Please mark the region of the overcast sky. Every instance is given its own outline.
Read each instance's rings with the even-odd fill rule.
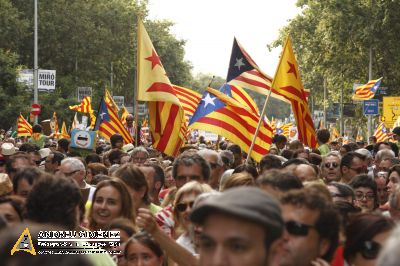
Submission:
[[[269,52],[266,46],[278,37],[278,30],[288,23],[289,19],[294,18],[301,10],[295,6],[296,0],[171,0],[149,0],[149,19],[167,19],[173,21],[176,25],[171,29],[178,39],[183,39],[187,41],[185,48],[186,52],[185,59],[192,62],[195,74],[199,72],[216,75],[226,78],[227,71],[234,35],[238,40],[262,70],[271,76],[274,75],[282,48],[280,47]]]

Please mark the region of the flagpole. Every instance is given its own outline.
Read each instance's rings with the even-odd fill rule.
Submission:
[[[372,47],[370,47],[369,52],[369,80],[372,80]],[[371,115],[367,115],[368,119],[367,125],[368,135],[368,140],[372,133],[371,124],[372,122]]]
[[[263,107],[262,112],[260,115],[260,118],[254,135],[253,138],[251,145],[249,149],[247,157],[245,161],[245,164],[247,164],[251,156],[252,151],[254,147],[257,136],[262,122],[263,122],[263,118],[265,114],[267,105],[269,101],[270,96],[272,91],[272,87],[271,87],[268,94]]]
[[[136,80],[134,90],[135,100],[134,98],[135,104],[135,147],[139,146],[138,145],[138,125],[139,121],[138,114],[139,110],[138,103],[138,99],[139,75],[139,71],[138,73],[139,67],[139,58],[138,54],[139,46],[139,40],[137,37],[137,43],[136,62]],[[137,36],[139,36],[139,23],[141,19],[140,13],[139,15],[138,13],[137,24]]]

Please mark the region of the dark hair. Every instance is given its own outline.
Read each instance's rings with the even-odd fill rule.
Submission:
[[[261,174],[264,170],[276,169],[280,169],[282,167],[282,163],[280,159],[276,156],[271,154],[266,154],[268,155],[264,155],[260,161],[259,169]]]
[[[348,144],[344,144],[343,146],[342,144],[342,149],[343,147],[346,151],[346,153],[353,151],[351,146]]]
[[[117,218],[112,221],[107,230],[120,229],[121,229],[126,232],[129,237],[130,237],[136,233],[136,230],[134,225],[132,221],[126,218]]]
[[[17,171],[17,169],[13,168],[12,164],[18,159],[24,159],[30,164],[31,164],[31,160],[28,154],[23,152],[20,152],[10,156],[8,160],[6,162],[6,171],[8,174]]]
[[[286,150],[282,150],[281,155],[283,157],[289,160],[291,160],[292,159],[294,155],[294,151],[292,150],[284,149]]]
[[[132,200],[129,192],[127,188],[125,183],[121,180],[117,178],[112,178],[109,180],[105,180],[100,182],[96,187],[96,189],[93,195],[93,202],[90,209],[88,218],[89,222],[89,228],[93,229],[98,225],[94,220],[92,215],[93,209],[98,191],[105,187],[113,187],[119,192],[121,200],[121,211],[120,216],[128,219],[134,222],[134,212]]]
[[[59,139],[57,143],[59,147],[66,152],[68,151],[70,142],[68,139],[62,138],[60,139]]]
[[[397,172],[397,173],[400,177],[400,164],[395,164],[397,165],[393,165],[390,169],[388,173],[388,176],[390,176],[392,172]]]
[[[39,151],[40,148],[35,144],[31,143],[23,143],[19,148],[18,150],[21,152],[27,152],[27,153],[35,151]]]
[[[71,179],[60,177],[55,178],[49,175],[44,175],[34,186],[28,197],[26,207],[26,217],[31,220],[40,223],[50,223],[66,227],[68,229],[73,230],[77,227],[76,208],[82,200],[82,195],[80,190],[76,183]]]
[[[247,172],[248,173],[255,179],[258,177],[258,172],[256,168],[252,165],[248,164],[242,164],[238,166],[237,166],[232,173],[232,174],[239,173]]]
[[[196,153],[184,152],[176,158],[173,164],[172,175],[176,180],[178,166],[182,165],[186,166],[199,165],[202,170],[202,174],[205,181],[208,181],[210,174],[211,170],[208,162],[202,157]]]
[[[361,208],[354,206],[353,204],[346,201],[337,201],[333,203],[335,205],[334,206],[340,215],[340,220],[342,228],[345,229],[348,224],[349,220],[352,216],[353,215],[361,212]]]
[[[32,128],[32,133],[41,133],[42,131],[42,126],[39,124],[35,124]]]
[[[239,145],[235,144],[231,144],[233,145],[229,145],[227,148],[227,150],[231,151],[234,154],[241,154],[242,152],[242,150]]]
[[[149,194],[149,189],[148,184],[144,175],[142,171],[137,167],[131,164],[125,164],[120,167],[113,173],[113,177],[116,177],[123,181],[127,186],[136,191],[138,191],[143,188],[145,188],[145,192],[143,198],[142,197],[143,202],[147,205],[151,203],[151,201],[148,192]]]
[[[113,134],[110,138],[110,142],[112,147],[114,148],[117,142],[123,142],[123,138],[120,134],[116,133],[117,134]]]
[[[120,164],[120,159],[124,152],[117,148],[115,148],[111,150],[108,155],[108,159],[111,164],[111,165],[116,164]]]
[[[372,191],[374,195],[374,209],[378,207],[379,203],[379,201],[377,191],[377,186],[376,182],[372,178],[365,174],[361,174],[353,177],[349,184],[355,191],[356,188],[363,187],[370,188]]]
[[[51,163],[56,163],[60,166],[61,165],[61,161],[65,158],[65,155],[63,153],[56,151],[52,151],[51,154],[53,154],[53,159],[52,157]]]
[[[280,143],[287,142],[287,138],[283,135],[278,135],[278,134],[274,136],[272,140],[272,143]]]
[[[85,161],[88,166],[91,163],[101,163],[101,158],[98,154],[94,153],[90,153],[92,154],[88,154],[85,158]]]
[[[286,172],[282,172],[278,170],[275,169],[266,171],[261,175],[257,178],[256,182],[258,186],[267,185],[269,185],[280,190],[284,192],[288,191],[292,189],[299,189],[303,188],[303,185],[300,179],[296,176]]]
[[[390,142],[389,143],[389,144],[391,148],[391,149],[394,153],[396,158],[398,157],[399,152],[399,148],[396,143]]]
[[[374,145],[373,150],[373,154],[375,154],[379,151],[380,145],[381,145],[383,144],[391,147],[391,146],[388,142],[382,141],[384,142],[378,142]]]
[[[317,138],[319,142],[324,144],[328,142],[330,138],[330,133],[328,129],[319,129],[317,132]]]
[[[382,215],[376,214],[362,213],[354,216],[349,222],[345,230],[346,236],[346,242],[345,242],[343,255],[347,262],[348,261],[353,258],[360,249],[361,244],[365,241],[371,240],[378,234],[389,231],[395,227],[395,224],[392,219],[389,218]]]
[[[6,196],[0,197],[0,205],[2,204],[6,204],[6,203],[10,204],[18,215],[20,221],[23,221],[23,213],[25,204],[24,199],[19,196],[13,195],[9,195],[11,196]]]
[[[164,186],[165,178],[165,174],[163,168],[158,164],[160,163],[152,162],[146,162],[145,161],[144,166],[153,168],[155,172],[154,178],[154,182],[160,182],[162,187]]]
[[[102,163],[97,163],[98,162],[94,163],[89,163],[87,167],[87,169],[90,169],[93,176],[95,176],[99,174],[107,175],[108,174],[108,170],[106,166]]]
[[[90,184],[95,186],[102,181],[106,180],[110,180],[111,178],[111,177],[105,174],[96,174],[98,175],[94,175],[91,182],[92,183]]]
[[[361,160],[365,160],[366,158],[365,156],[359,153],[355,152],[349,152],[344,155],[343,156],[340,163],[340,169],[342,169],[344,165],[345,166],[349,168],[351,167],[352,162],[355,157],[361,159]]]
[[[351,197],[354,201],[355,197],[355,196],[353,188],[349,185],[342,183],[333,181],[326,185],[328,186],[332,186],[337,188],[339,193],[341,197]]]
[[[124,255],[125,253],[125,258],[127,258],[129,247],[132,243],[137,242],[142,245],[148,248],[159,258],[163,257],[163,252],[160,246],[149,234],[145,232],[141,232],[132,236],[127,242],[125,248]]]
[[[296,190],[290,191],[283,195],[281,199],[281,204],[283,205],[287,204],[292,205],[298,207],[304,207],[313,210],[318,211],[319,215],[315,223],[315,228],[319,234],[322,239],[326,239],[330,241],[330,245],[328,251],[321,257],[326,260],[330,261],[335,251],[339,241],[339,215],[337,211],[334,207],[332,203],[330,202],[319,192],[308,190],[300,189],[302,190]]]
[[[307,160],[300,158],[293,158],[295,159],[291,159],[287,161],[282,164],[282,168],[285,168],[291,165],[297,165],[295,166],[302,164],[307,164],[307,165],[309,164]]]
[[[12,181],[13,185],[13,190],[16,195],[19,186],[19,182],[22,180],[26,180],[30,186],[34,184],[34,182],[38,181],[40,177],[44,172],[39,169],[40,168],[35,167],[31,166],[33,167],[28,167],[20,169],[18,169]]]

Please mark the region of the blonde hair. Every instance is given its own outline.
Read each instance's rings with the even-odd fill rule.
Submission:
[[[230,188],[242,186],[254,186],[256,185],[254,179],[249,173],[245,172],[240,172],[242,173],[236,173],[231,175],[230,177],[225,183],[221,189],[221,191],[224,191]]]

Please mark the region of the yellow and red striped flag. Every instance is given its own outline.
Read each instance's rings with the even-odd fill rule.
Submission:
[[[66,126],[65,121],[63,121],[60,135],[62,137],[60,138],[70,139],[70,135],[68,133]]]
[[[360,101],[372,99],[380,86],[382,79],[382,77],[376,80],[372,80],[368,81],[368,83],[358,87],[356,89],[354,92],[354,94],[352,97],[353,100],[358,100]]]
[[[374,136],[377,138],[377,142],[382,142],[386,140],[389,136],[386,128],[383,122],[381,122],[378,126],[373,135]]]
[[[110,104],[111,102],[109,98],[107,98],[111,96],[105,92],[105,96],[101,99],[99,111],[97,116],[95,125],[93,130],[98,130],[98,134],[109,140],[111,136],[118,133],[123,137],[125,144],[132,143],[134,142],[133,138],[122,124],[118,116],[118,113],[115,112],[113,108]]]
[[[285,43],[278,67],[273,81],[272,86],[279,93],[287,99],[290,100],[298,129],[299,140],[303,142],[307,146],[313,148],[317,147],[318,143],[317,144],[316,134],[312,117],[308,105],[306,94],[304,90],[299,71],[299,68],[291,44],[290,38],[288,37]]]
[[[186,132],[186,122],[184,110],[180,101],[169,79],[166,74],[159,57],[142,22],[138,20],[138,68],[137,72],[138,76],[138,101],[148,101],[150,120],[150,126],[153,142],[153,147],[167,155],[174,156],[178,154],[180,148],[184,143],[184,139]]]
[[[188,119],[192,116],[199,103],[201,99],[201,94],[193,90],[179,86],[175,85],[173,85],[173,89],[180,102],[185,113],[185,115]]]
[[[17,120],[17,135],[20,136],[31,136],[32,134],[32,127],[25,119],[22,115],[23,114],[20,114]]]
[[[52,133],[54,133],[56,138],[58,138],[59,134],[59,126],[58,124],[56,112],[53,112],[53,116],[51,120],[50,121],[50,126]]]
[[[126,122],[126,118],[129,114],[129,113],[125,106],[123,106],[120,120],[121,120],[121,122],[125,127],[127,123]]]
[[[277,128],[277,134],[286,136],[287,137],[288,137],[290,133],[290,129],[293,125],[293,123],[287,123],[282,125]]]
[[[91,100],[90,96],[86,96],[81,102],[79,105],[69,106],[69,109],[72,110],[83,113],[90,113],[92,109],[91,104]]]

